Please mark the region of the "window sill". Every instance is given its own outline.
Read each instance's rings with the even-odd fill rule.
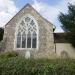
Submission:
[[[16,48],[13,50],[37,50],[37,48]]]

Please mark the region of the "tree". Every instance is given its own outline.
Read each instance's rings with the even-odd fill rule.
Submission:
[[[4,29],[2,28],[0,28],[0,41],[3,40]]]
[[[59,18],[60,23],[61,21],[62,27],[63,28],[66,33],[67,31],[66,39],[67,37],[68,42],[72,43],[73,47],[75,47],[75,5],[69,4],[68,7],[68,13],[66,14],[60,13]]]

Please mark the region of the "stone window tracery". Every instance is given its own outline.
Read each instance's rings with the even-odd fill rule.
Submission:
[[[32,16],[28,16],[30,15],[26,16],[25,16],[19,24],[17,28],[17,32],[16,36],[17,34],[16,43],[16,47],[19,48],[37,48],[38,46],[38,26],[37,26],[35,21],[33,17],[32,19]]]

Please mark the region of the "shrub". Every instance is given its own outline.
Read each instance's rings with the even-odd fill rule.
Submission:
[[[75,60],[70,59],[66,60],[68,59],[61,59],[63,60],[57,59],[53,59],[55,60],[50,59],[52,60],[46,59],[40,59],[36,60],[32,59],[26,59],[23,57],[18,56],[16,57],[8,58],[4,57],[6,58],[0,58],[0,75],[75,75]]]
[[[19,56],[19,54],[17,52],[13,51],[9,51],[7,52],[3,52],[0,54],[0,58],[7,58]]]

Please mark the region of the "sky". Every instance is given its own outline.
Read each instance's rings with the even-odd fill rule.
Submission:
[[[30,3],[33,7],[34,8],[45,18],[53,24],[56,28],[55,32],[63,32],[62,28],[61,27],[62,24],[60,23],[58,17],[61,11],[62,12],[65,14],[66,12],[67,14],[68,8],[67,9],[68,3],[70,3],[74,4],[75,2],[75,0],[0,0],[0,27],[4,27],[7,22],[10,21],[13,16],[19,12],[17,11],[20,11],[22,7],[23,9],[23,5],[24,6],[28,3]]]

